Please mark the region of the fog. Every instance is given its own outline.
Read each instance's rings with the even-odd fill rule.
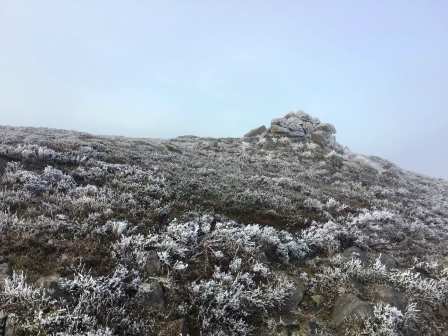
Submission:
[[[440,1],[411,2],[407,1],[193,1],[37,1],[3,0],[0,4],[0,125],[39,126],[80,130],[95,133],[150,137],[173,137],[185,134],[208,136],[238,136],[287,112],[300,109],[337,127],[337,140],[355,151],[384,157],[407,169],[433,176],[448,178],[448,117],[447,108],[448,66],[448,3]]]

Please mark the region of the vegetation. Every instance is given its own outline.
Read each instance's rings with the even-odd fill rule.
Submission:
[[[357,155],[340,146],[327,147],[310,139],[298,141],[264,132],[253,137],[220,139],[185,137],[168,140],[135,139],[119,137],[98,137],[82,133],[44,129],[0,127],[0,267],[0,310],[8,316],[8,328],[18,335],[252,335],[443,335],[448,328],[448,257],[446,249],[448,238],[448,182],[407,172],[380,158]],[[339,320],[340,303],[348,299],[353,303],[344,305],[348,312]]]

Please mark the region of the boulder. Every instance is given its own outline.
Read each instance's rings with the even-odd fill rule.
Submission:
[[[323,147],[332,147],[335,145],[336,141],[335,137],[331,133],[327,133],[322,131],[315,131],[311,134],[311,138],[314,142]]]
[[[154,251],[150,251],[147,258],[144,266],[144,270],[146,274],[151,275],[156,275],[160,273],[161,269],[161,263],[159,258],[156,252]]]
[[[275,135],[290,137],[295,138],[305,138],[307,131],[304,125],[305,120],[304,120],[302,115],[298,113],[288,113],[285,117],[281,118],[273,119],[271,122],[271,133]]]
[[[373,312],[373,306],[369,303],[360,299],[352,294],[345,294],[341,296],[336,300],[331,318],[331,322],[334,327],[339,327],[343,324],[346,319],[350,317],[357,318],[367,318],[371,316]]]
[[[325,298],[321,295],[317,294],[316,295],[312,295],[311,298],[312,302],[318,307],[320,307],[324,299]]]
[[[343,257],[348,260],[353,259],[360,259],[360,260],[364,265],[367,264],[368,260],[368,256],[366,252],[362,250],[359,247],[353,246],[344,250],[342,254]]]
[[[389,270],[392,269],[396,269],[399,265],[398,261],[393,257],[389,255],[385,254],[382,253],[380,256],[380,260],[383,265]]]
[[[164,336],[184,336],[188,335],[188,330],[187,325],[184,319],[177,319],[179,320],[170,321],[165,323],[162,328],[159,334],[159,335]]]
[[[336,130],[333,125],[326,123],[322,123],[317,119],[310,116],[302,111],[291,112],[281,118],[276,118],[271,121],[271,127],[269,131],[274,137],[286,137],[298,141],[304,141],[309,140],[314,142],[323,147],[329,147],[333,148],[337,145],[335,136]]]
[[[141,284],[138,289],[138,298],[143,301],[145,305],[154,309],[163,309],[165,306],[165,294],[163,289],[160,283],[156,281],[146,282]]]
[[[267,128],[263,125],[254,129],[253,129],[244,135],[244,137],[256,137],[256,136],[264,134],[266,131],[267,133]]]
[[[59,274],[55,273],[50,275],[41,277],[37,280],[36,284],[40,287],[41,287],[45,288],[48,292],[50,294],[54,297],[57,298],[63,298],[67,299],[71,296],[67,292],[61,285],[61,277]]]
[[[8,278],[9,274],[9,266],[5,261],[4,263],[0,262],[0,289],[4,284],[4,280]]]
[[[291,280],[293,281],[294,287],[291,293],[291,294],[286,301],[284,305],[284,309],[287,311],[296,311],[298,308],[304,297],[306,287],[302,281],[298,279]]]
[[[318,124],[315,128],[315,131],[319,131],[331,134],[336,134],[336,129],[332,124],[326,123],[320,123],[322,124]]]
[[[406,299],[396,290],[391,287],[384,285],[375,285],[372,290],[372,293],[375,299],[380,302],[389,304],[403,311],[406,307]]]
[[[0,335],[5,336],[12,336],[16,335],[15,329],[10,318],[2,311],[0,311]]]

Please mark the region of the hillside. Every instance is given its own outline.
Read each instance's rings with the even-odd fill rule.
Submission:
[[[336,142],[336,128],[301,112],[295,112],[274,120],[269,128],[260,127],[239,138],[204,138],[184,136],[169,140],[100,136],[77,132],[39,128],[0,127],[0,310],[6,318],[7,335],[329,335],[448,335],[448,182],[408,172],[381,158],[356,154]]]

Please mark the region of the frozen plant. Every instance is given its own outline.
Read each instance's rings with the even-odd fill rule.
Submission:
[[[273,277],[264,283],[257,282],[252,274],[244,272],[239,269],[241,261],[236,259],[231,262],[230,273],[223,272],[218,268],[216,268],[212,278],[208,280],[202,280],[192,285],[191,292],[193,302],[197,304],[199,308],[199,319],[201,323],[201,333],[208,335],[250,335],[254,330],[249,321],[252,316],[258,316],[266,314],[271,310],[281,308],[284,303],[289,296],[293,287],[292,284],[283,279]]]
[[[34,305],[46,302],[49,300],[44,290],[40,288],[36,288],[30,285],[26,282],[26,278],[23,272],[18,273],[13,271],[12,277],[4,279],[4,286],[3,293],[0,294],[4,301],[12,304],[15,303],[26,305]]]

